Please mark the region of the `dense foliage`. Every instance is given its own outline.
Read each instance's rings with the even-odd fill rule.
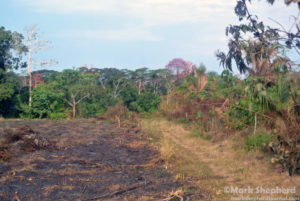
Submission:
[[[12,73],[6,73],[10,75],[0,80],[5,83],[0,91],[2,104],[0,112],[4,117],[41,118],[59,119],[81,117],[85,118],[98,117],[102,115],[108,107],[123,103],[131,110],[138,113],[152,113],[158,108],[161,101],[161,95],[165,95],[167,92],[166,88],[169,83],[170,75],[169,71],[165,70],[149,70],[146,68],[138,69],[134,71],[121,70],[110,68],[99,69],[93,68],[82,67],[76,70],[65,70],[61,72],[45,70],[36,71],[32,73],[33,88],[32,93],[32,105],[28,106],[28,76],[18,76]],[[14,97],[14,102],[8,98]],[[11,111],[15,111],[12,115]]]
[[[24,67],[26,65],[22,61],[22,54],[26,51],[26,47],[22,44],[23,37],[21,34],[7,30],[6,31],[4,27],[0,27],[0,106],[1,104],[0,111],[0,115],[8,117],[15,115],[16,111],[15,104],[16,100],[17,82],[17,76],[13,73],[8,71],[12,69],[16,69],[20,67]]]

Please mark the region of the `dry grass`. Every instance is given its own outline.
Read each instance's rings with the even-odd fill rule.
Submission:
[[[300,182],[300,176],[289,177],[287,172],[283,172],[273,166],[265,156],[258,152],[245,152],[241,144],[243,142],[241,137],[234,135],[229,139],[219,142],[212,142],[199,137],[191,136],[191,131],[185,130],[183,126],[166,120],[152,120],[146,119],[142,121],[142,129],[152,132],[155,137],[160,139],[160,148],[163,158],[177,169],[182,174],[198,178],[198,185],[205,186],[214,194],[214,200],[229,200],[231,195],[224,193],[224,186],[243,187],[249,187],[254,188],[261,186],[264,188],[276,188],[274,187],[289,188],[296,187],[297,191],[295,196],[299,196]],[[260,196],[258,193],[254,196]],[[274,195],[278,197],[280,195]]]
[[[160,151],[161,153],[163,158],[167,161],[171,162],[176,156],[175,150],[175,146],[173,142],[170,139],[166,138],[162,138],[160,142]]]

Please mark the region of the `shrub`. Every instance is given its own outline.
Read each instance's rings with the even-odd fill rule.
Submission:
[[[260,132],[253,135],[249,136],[248,136],[245,142],[245,149],[248,151],[250,151],[257,148],[261,148],[264,144],[268,144],[273,138],[273,136],[263,132]]]
[[[242,122],[239,122],[234,125],[235,129],[240,130],[241,130],[245,127],[244,126]]]
[[[22,114],[20,116],[23,118],[52,118],[56,119],[59,117],[64,118],[67,116],[63,114],[65,109],[63,102],[62,104],[61,94],[53,91],[47,86],[43,84],[40,84],[32,90],[32,105],[30,108],[27,104],[21,103]]]
[[[133,111],[135,111],[139,113],[148,112],[153,113],[158,107],[161,101],[161,97],[157,94],[149,93],[150,92],[146,92],[141,94],[140,94],[135,102],[131,102],[129,106],[129,109]]]
[[[48,116],[51,120],[58,120],[67,118],[67,114],[60,112],[57,112],[53,113],[49,113]]]
[[[248,102],[245,100],[240,100],[240,102],[236,105],[231,105],[229,112],[229,116],[235,120],[237,120],[237,124],[240,123],[246,124],[247,125],[253,125],[254,121],[254,113],[242,108],[248,108]]]
[[[188,120],[184,118],[179,118],[178,117],[177,122],[180,123],[184,124],[189,123],[189,120]]]
[[[85,118],[89,118],[98,116],[102,116],[105,111],[105,108],[99,103],[83,101],[79,106],[80,115]]]
[[[104,112],[103,117],[109,120],[113,120],[112,121],[116,120],[116,116],[117,117],[121,120],[122,120],[126,119],[129,115],[129,112],[127,108],[123,103],[120,103],[114,106],[110,106],[106,108],[108,109]]]
[[[22,112],[20,115],[21,118],[24,119],[29,119],[33,118],[33,116],[32,107],[27,106],[29,105],[24,104],[20,104],[20,109]]]
[[[128,85],[130,86],[128,86],[122,91],[121,92],[121,98],[125,105],[125,106],[129,108],[129,107],[131,103],[136,101],[137,100],[138,92],[137,88],[134,86]]]

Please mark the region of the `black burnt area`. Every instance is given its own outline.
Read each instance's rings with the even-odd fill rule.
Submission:
[[[71,143],[73,138],[72,134],[76,132],[81,133],[83,138],[87,138],[91,135],[97,135],[92,144],[72,143],[58,149],[45,149],[26,152],[20,149],[13,154],[13,158],[8,161],[0,162],[0,200],[7,201],[11,201],[17,192],[18,198],[23,201],[36,200],[107,200],[137,200],[143,197],[147,200],[161,200],[167,197],[170,191],[178,189],[182,184],[178,183],[174,181],[175,176],[166,172],[163,164],[155,161],[160,161],[159,156],[159,152],[153,147],[148,144],[136,147],[130,145],[137,142],[145,141],[137,132],[131,132],[128,128],[124,133],[124,128],[117,129],[113,124],[95,124],[82,122],[55,122],[41,121],[15,122],[9,121],[0,123],[1,128],[17,128],[18,126],[27,125],[42,136],[46,137],[53,141],[57,141],[61,136],[68,137]]]

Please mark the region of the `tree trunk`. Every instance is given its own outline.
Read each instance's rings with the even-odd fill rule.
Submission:
[[[28,49],[29,47],[28,54],[28,62],[27,71],[29,78],[29,103],[28,103],[31,108],[32,103],[30,102],[32,102],[31,97],[32,86],[32,82],[31,67],[31,42],[29,42]]]
[[[32,77],[30,73],[29,78],[29,105],[31,108],[32,104],[32,99],[31,95],[32,87]]]
[[[74,119],[76,116],[76,103],[77,105],[76,101],[75,96],[74,94],[71,94],[72,102],[72,118]]]
[[[138,91],[138,95],[140,95],[141,89],[141,80],[139,78],[139,84]]]
[[[196,90],[198,94],[200,87],[200,83],[201,85],[200,81],[201,82],[200,78],[201,80],[200,76],[198,76],[197,70],[195,66],[193,66],[194,77],[196,81]]]
[[[73,104],[72,109],[72,118],[74,119],[76,116],[76,104]]]
[[[169,94],[167,94],[167,97],[166,102],[168,106],[169,104]]]
[[[255,135],[256,134],[257,124],[257,114],[255,112],[255,121],[254,130],[253,134]]]

